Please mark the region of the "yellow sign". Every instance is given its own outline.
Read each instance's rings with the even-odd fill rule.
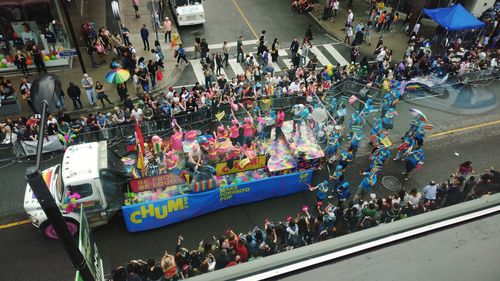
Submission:
[[[235,160],[231,169],[228,165],[228,162],[223,162],[217,163],[215,168],[216,170],[216,175],[220,176],[230,174],[253,170],[264,168],[266,165],[266,155],[259,155],[248,163],[248,159],[247,158],[240,160]]]
[[[186,209],[188,208],[188,198],[186,195],[185,197],[173,199],[169,200],[160,206],[161,205],[156,205],[152,203],[145,205],[140,206],[140,209],[131,213],[130,216],[130,221],[135,224],[141,224],[143,219],[150,217],[154,217],[158,219],[163,219],[167,217],[169,213],[170,213]]]

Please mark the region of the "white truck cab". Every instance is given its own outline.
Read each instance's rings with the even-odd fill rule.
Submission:
[[[107,224],[108,220],[121,209],[124,197],[123,192],[128,180],[124,175],[122,162],[112,151],[107,149],[107,143],[103,141],[70,146],[64,153],[62,164],[51,167],[43,171],[42,175],[58,205],[70,231],[74,234],[78,233],[79,219],[79,207],[68,213],[63,207],[68,199],[68,191],[79,194],[80,198],[76,200],[76,204],[83,207],[87,216],[90,226],[97,226]],[[28,183],[26,189],[24,203],[24,207],[33,225],[38,228],[49,238],[58,239],[57,235],[48,221]]]
[[[176,18],[177,22],[179,26],[196,25],[205,23],[205,18],[203,4],[201,0],[170,0],[169,3]]]

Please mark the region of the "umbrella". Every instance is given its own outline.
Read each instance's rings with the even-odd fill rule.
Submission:
[[[326,121],[328,117],[326,110],[323,108],[315,108],[312,113],[312,118],[315,122],[320,123],[321,123]]]
[[[414,108],[410,108],[409,110],[411,115],[414,117],[419,117],[421,121],[426,122],[428,121],[426,116],[419,110]]]
[[[38,113],[42,113],[43,103],[44,100],[48,102],[48,111],[55,111],[58,106],[58,102],[61,95],[61,83],[58,77],[54,75],[50,74],[43,74],[34,80],[31,86],[30,90],[30,94],[32,102],[35,108]]]
[[[110,83],[115,84],[119,84],[123,83],[129,79],[130,77],[130,73],[126,70],[118,68],[107,73],[105,77],[105,80]]]

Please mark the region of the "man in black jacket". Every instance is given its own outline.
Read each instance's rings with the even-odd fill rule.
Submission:
[[[67,90],[68,95],[71,99],[75,110],[82,109],[83,107],[82,103],[80,99],[81,91],[79,87],[74,84],[76,83],[70,82],[68,87]],[[79,108],[78,106],[79,104]]]
[[[292,58],[294,58],[296,53],[298,52],[299,48],[299,43],[297,37],[295,37],[292,42],[290,48],[292,54]]]

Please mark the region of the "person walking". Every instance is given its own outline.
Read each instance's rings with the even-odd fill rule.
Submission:
[[[352,47],[351,52],[350,58],[351,60],[351,64],[355,64],[358,57],[359,57],[360,53],[357,45],[356,45]]]
[[[219,76],[221,75],[221,71],[223,62],[223,60],[220,54],[218,53],[215,54],[216,71],[216,75]]]
[[[139,0],[132,0],[132,5],[134,9],[136,18],[140,18],[140,15],[138,14],[139,6]]]
[[[43,62],[43,57],[40,51],[35,44],[34,46],[33,44],[31,51],[32,57],[37,69],[38,73],[40,74],[42,70],[45,72],[47,72],[44,61]]]
[[[16,55],[15,58],[14,62],[18,69],[22,69],[21,70],[24,76],[26,76],[28,75],[28,71],[27,67],[26,58],[24,54],[19,50],[18,50]]]
[[[313,40],[313,36],[312,29],[311,25],[308,25],[305,32],[303,43],[302,45],[304,46],[306,43],[310,46],[308,47],[312,47],[312,45],[311,41]]]
[[[224,41],[222,49],[224,57],[222,61],[222,65],[225,65],[225,67],[228,67],[229,51],[229,47],[227,43],[227,41]]]
[[[185,50],[182,45],[183,44],[179,44],[179,46],[177,50],[176,49],[177,64],[174,66],[178,66],[180,61],[183,60],[187,63],[185,64],[189,64],[189,63],[186,58],[186,55]]]
[[[240,36],[238,40],[237,41],[237,62],[243,62],[244,60],[243,44],[242,39],[243,41],[243,36]],[[241,56],[241,61],[240,58],[240,54]]]
[[[423,165],[423,160],[425,159],[424,154],[423,148],[419,147],[411,152],[410,153],[406,162],[405,167],[405,171],[401,173],[406,176],[404,180],[407,181],[410,177],[409,173],[417,167]]]
[[[308,56],[309,50],[307,45],[303,45],[301,49],[300,64],[301,66],[305,66],[307,63]]]
[[[152,89],[154,90],[156,85],[156,72],[158,71],[158,67],[156,63],[155,63],[151,60],[149,60],[147,66],[147,68],[151,82]]]
[[[91,77],[86,73],[84,73],[81,83],[86,92],[90,105],[95,106],[96,104],[95,95],[95,91],[92,77]]]
[[[201,56],[201,58],[202,62],[206,60],[209,52],[209,48],[207,43],[205,39],[203,37],[200,44]]]
[[[299,49],[299,47],[298,38],[296,37],[295,36],[290,46],[290,49],[292,58],[294,58],[296,55]]]
[[[35,109],[31,99],[31,92],[30,94],[31,85],[26,78],[22,78],[19,87],[23,100],[25,100],[27,104],[34,113],[38,112]]]
[[[103,85],[98,81],[96,83],[95,90],[97,95],[97,99],[101,101],[102,105],[102,107],[105,107],[104,99],[105,100],[111,105],[113,105],[115,104],[111,102],[108,97],[106,93],[105,95],[105,90]]]
[[[125,42],[123,42],[125,46],[129,46],[130,45],[129,34],[129,29],[122,24],[120,30],[121,33],[123,37],[124,41]]]
[[[170,21],[169,17],[165,17],[165,19],[163,23],[163,27],[165,32],[165,42],[166,44],[168,39],[168,42],[171,42],[171,38],[172,24],[171,19]]]
[[[81,91],[79,87],[74,84],[76,83],[70,82],[67,91],[68,96],[70,97],[73,103],[74,109],[75,110],[82,109],[83,107],[82,103],[80,99]]]
[[[279,52],[279,43],[278,38],[275,38],[272,43],[270,53],[271,56],[271,60],[273,63],[277,63],[277,60],[279,55],[278,50]]]
[[[351,24],[346,24],[345,28],[346,34],[344,41],[344,43],[348,44],[348,46],[351,42],[351,39],[353,35],[353,31],[352,26]]]
[[[140,31],[140,33],[144,46],[144,50],[150,50],[149,39],[148,41],[149,35],[149,31],[146,26],[146,24],[143,24],[143,26]]]

